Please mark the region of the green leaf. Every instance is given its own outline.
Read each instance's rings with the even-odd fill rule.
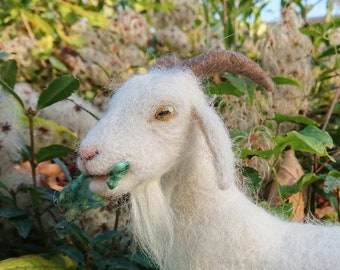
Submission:
[[[112,239],[122,234],[121,233],[121,232],[113,230],[109,230],[100,234],[94,238],[90,241],[90,245],[93,246],[97,245],[105,241],[111,240]]]
[[[66,73],[68,70],[66,66],[60,61],[55,57],[51,56],[50,55],[49,60],[50,62],[53,67],[61,71]]]
[[[73,260],[79,262],[83,262],[85,258],[84,259],[84,255],[80,250],[73,246],[69,245],[65,245],[63,246],[58,248],[59,252],[67,256]]]
[[[4,260],[0,261],[0,269],[5,270],[43,270],[47,269],[52,270],[77,270],[77,262],[73,261],[68,257],[60,255],[55,255],[47,259],[39,255],[33,254],[31,255],[27,255],[15,258],[11,258]]]
[[[324,188],[325,192],[330,193],[328,192],[333,192],[334,189],[340,187],[340,172],[338,171],[330,171],[328,175],[325,178],[325,183],[326,187]]]
[[[105,206],[106,201],[100,197],[100,198],[92,192],[90,190],[88,186],[91,179],[90,177],[84,175],[80,175],[77,179],[74,180],[64,188],[60,194],[58,201],[58,206],[65,208],[66,212],[64,218],[68,221],[72,221],[78,218],[84,212],[91,209]]]
[[[127,258],[130,261],[137,263],[139,265],[144,267],[148,269],[155,269],[157,268],[155,264],[153,264],[152,260],[144,253],[135,253],[133,254],[128,254],[123,257]]]
[[[73,92],[79,88],[80,84],[79,80],[78,80],[72,76],[68,75],[64,75],[56,79],[49,84],[46,90],[42,91],[42,92],[39,97],[37,107],[38,110],[44,108],[64,99],[68,98]]]
[[[33,185],[29,187],[29,189],[30,191],[35,193],[35,194],[39,195],[40,198],[53,202],[55,202],[57,199],[59,195],[59,192],[55,190],[50,188],[46,188],[34,186]]]
[[[14,207],[15,203],[14,204],[13,198],[3,194],[4,193],[0,192],[0,200],[2,207],[5,205],[9,206]]]
[[[7,186],[7,185],[0,181],[0,188],[2,188],[8,192],[9,192],[9,190]]]
[[[50,160],[57,157],[61,157],[74,152],[74,149],[72,149],[68,147],[62,145],[54,144],[55,145],[50,145],[46,147],[41,148],[38,152],[36,156],[37,162],[39,163],[43,161]]]
[[[44,20],[40,15],[41,14],[34,14],[27,10],[22,10],[22,13],[31,24],[35,26],[34,27],[41,30],[47,36],[54,36],[55,31],[51,24],[50,24],[48,20]]]
[[[28,215],[27,211],[24,210],[20,208],[0,208],[0,216],[8,218],[18,217],[22,216],[26,216]]]
[[[221,77],[227,78],[230,82],[231,86],[232,85],[244,93],[246,93],[248,92],[248,88],[246,80],[246,78],[239,78],[234,76],[230,74],[225,74]]]
[[[21,106],[23,108],[24,108],[24,104],[20,97],[14,92],[14,86],[16,82],[17,70],[17,64],[15,60],[11,59],[10,59],[3,64],[0,70],[0,83],[3,87],[3,89],[12,95],[18,102]]]
[[[19,208],[0,208],[0,216],[7,218],[10,223],[16,228],[20,236],[24,238],[26,238],[31,228],[31,222],[29,219],[27,211],[24,210]]]
[[[322,179],[321,177],[313,173],[306,173],[308,174],[304,174],[295,184],[291,185],[287,185],[281,186],[279,187],[281,196],[284,197],[288,197],[292,195],[301,191],[302,191],[302,188],[306,186]]]
[[[55,225],[56,234],[57,233],[59,237],[63,238],[69,235],[72,239],[73,244],[78,247],[81,248],[88,246],[90,242],[91,238],[87,233],[74,223],[66,221],[62,221]]]
[[[69,3],[64,1],[60,4],[71,9],[72,11],[73,12],[82,17],[85,17],[91,25],[101,27],[101,28],[105,28],[109,26],[109,21],[107,17],[106,17],[101,13],[95,11],[87,10],[82,7],[78,5]]]
[[[261,206],[268,211],[273,215],[278,216],[287,220],[289,220],[291,217],[293,213],[293,210],[294,208],[292,203],[284,203],[283,205],[276,207],[271,206],[268,202],[264,201],[259,204]]]
[[[328,48],[317,56],[318,59],[322,59],[322,58],[335,55],[335,56],[340,54],[340,45],[337,46]]]
[[[53,158],[53,162],[54,162],[60,166],[62,170],[66,177],[67,181],[71,182],[72,181],[72,177],[70,172],[66,165],[64,163],[60,158]]]
[[[279,124],[283,122],[290,122],[298,124],[309,125],[314,125],[318,126],[319,124],[315,121],[305,116],[294,116],[286,115],[278,113],[275,113],[275,115],[274,120]]]
[[[261,184],[262,180],[258,172],[258,171],[251,167],[246,166],[246,167],[243,168],[242,173],[245,178],[247,185],[252,195],[257,195],[261,187]]]
[[[292,150],[296,150],[298,151],[311,153],[315,154],[319,156],[326,156],[333,160],[333,159],[328,153],[326,149],[333,147],[333,142],[331,136],[325,131],[323,131],[314,126],[309,126],[304,129],[298,132],[294,131],[287,133],[287,136],[283,137],[280,136],[271,138],[277,144],[274,149],[274,153],[279,153],[289,146]]]
[[[15,60],[11,59],[7,61],[2,65],[0,75],[2,80],[12,89],[13,89],[16,82],[17,70],[17,64]]]
[[[301,86],[298,81],[295,80],[287,77],[282,77],[276,76],[278,77],[273,77],[272,80],[275,84],[280,85],[292,85],[296,86],[301,87]]]
[[[255,97],[255,92],[257,85],[255,82],[250,79],[245,77],[241,78],[236,77],[231,74],[225,74],[221,76],[225,78],[226,78],[230,81],[231,85],[235,87],[242,92],[248,95],[248,103],[252,105]]]
[[[237,97],[241,97],[244,93],[237,88],[231,84],[226,82],[221,82],[221,83],[209,85],[205,90],[208,95],[214,95],[212,94],[223,95],[233,95]]]
[[[18,232],[21,237],[26,238],[28,235],[30,231],[31,227],[31,222],[28,216],[19,216],[17,217],[9,218],[9,222],[13,225],[14,225]]]
[[[322,23],[315,23],[310,25],[307,27],[301,28],[298,30],[302,33],[310,36],[321,37],[323,36],[325,31]]]

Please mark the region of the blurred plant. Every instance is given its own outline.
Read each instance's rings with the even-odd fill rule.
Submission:
[[[249,53],[254,52],[254,44],[256,44],[261,24],[262,24],[260,15],[261,11],[265,8],[269,1],[258,0],[254,1],[238,0],[233,1],[217,0],[208,1],[204,0],[203,3],[205,18],[206,22],[209,24],[211,29],[222,27],[223,34],[219,37],[222,37],[226,48],[234,50],[240,50]]]
[[[40,93],[36,107],[25,108],[24,103],[14,90],[17,71],[16,60],[4,60],[8,55],[1,52],[0,73],[0,83],[2,91],[8,92],[21,106],[29,124],[30,145],[24,148],[26,157],[30,163],[33,185],[22,186],[15,190],[8,188],[4,182],[0,181],[0,200],[1,236],[2,246],[0,250],[0,259],[34,253],[40,253],[46,256],[52,256],[50,260],[46,260],[42,257],[37,255],[24,256],[16,259],[5,260],[0,263],[1,269],[10,269],[12,263],[34,269],[29,267],[62,267],[60,269],[101,269],[150,269],[154,268],[148,259],[139,253],[137,247],[132,247],[128,251],[119,246],[119,239],[126,234],[117,230],[106,230],[101,234],[93,236],[88,233],[78,225],[69,221],[78,221],[81,215],[88,210],[107,206],[109,202],[91,193],[88,188],[88,181],[79,177],[72,181],[72,177],[66,166],[62,166],[68,176],[69,183],[60,194],[55,190],[38,186],[36,170],[41,162],[52,159],[62,165],[62,161],[57,159],[75,151],[63,145],[50,145],[35,150],[34,125],[35,117],[40,110],[69,97],[79,86],[79,81],[72,76],[66,75],[57,78],[50,83],[47,88]],[[22,192],[29,194],[29,198],[23,205],[18,204],[18,194]],[[66,259],[58,254],[64,254],[73,260]],[[17,233],[11,231],[11,225],[15,228]]]

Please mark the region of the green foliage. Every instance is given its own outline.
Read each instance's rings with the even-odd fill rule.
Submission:
[[[274,150],[274,155],[278,156],[277,155],[278,150],[281,152],[288,147],[293,150],[315,154],[319,156],[326,156],[331,158],[326,150],[330,148],[334,147],[332,139],[328,133],[319,129],[314,126],[309,126],[304,129],[298,132],[294,131],[288,132],[285,137],[279,136],[273,138],[274,142],[276,142],[276,146]]]
[[[294,85],[300,87],[301,87],[299,82],[296,81],[296,80],[285,77],[281,77],[277,76],[272,78],[273,82],[278,85]]]
[[[43,162],[41,161],[51,160],[57,157],[61,157],[74,152],[74,149],[61,145],[49,145],[49,146],[41,148],[37,153],[36,155],[36,159],[38,163]]]
[[[290,203],[286,203],[276,207],[271,206],[268,202],[264,201],[263,200],[260,204],[260,206],[261,206],[275,216],[288,220],[290,220],[291,217],[293,213],[293,205]]]
[[[211,26],[212,29],[222,27],[225,47],[231,49],[241,49],[243,44],[246,40],[244,36],[236,30],[241,26],[245,26],[248,31],[256,33],[260,23],[260,13],[268,3],[262,0],[250,1],[245,0],[237,1],[232,0],[228,1],[210,0],[211,1],[204,0],[203,4],[205,19]]]
[[[261,184],[262,180],[258,172],[258,171],[251,167],[246,166],[246,167],[243,168],[242,173],[245,178],[246,183],[248,188],[249,188],[250,193],[254,198],[258,198],[261,187]]]
[[[69,97],[74,91],[78,89],[80,85],[79,80],[76,79],[72,76],[66,75],[56,79],[49,84],[46,90],[43,91],[40,95],[38,100],[37,109],[39,110],[51,105],[57,102],[65,99]]]
[[[339,171],[331,170],[328,175],[325,176],[325,182],[326,188],[324,189],[327,193],[331,192],[335,189],[338,189],[340,186],[340,173]]]
[[[21,237],[26,238],[31,228],[31,222],[29,219],[28,212],[22,209],[18,208],[1,208],[0,211],[0,216],[8,219],[9,222],[16,228],[18,232]]]
[[[304,174],[295,184],[287,186],[280,186],[280,193],[282,197],[288,197],[293,194],[300,192],[304,187],[313,183],[320,180],[321,179],[320,176],[319,176],[314,173],[306,173],[308,174]]]
[[[43,270],[47,269],[56,270],[77,270],[77,262],[73,261],[68,257],[60,255],[55,255],[51,257],[47,258],[37,255],[26,255],[16,258],[11,258],[1,261],[0,262],[0,269],[5,270],[10,270],[14,269],[21,270],[19,269],[32,270]]]
[[[6,91],[8,91],[19,103],[23,108],[25,106],[19,96],[15,93],[13,89],[16,81],[17,69],[17,64],[15,60],[9,60],[7,61],[6,61],[1,64],[0,73],[0,83]],[[2,56],[7,56],[8,54],[6,53],[2,53]]]
[[[88,186],[91,179],[81,174],[77,179],[73,180],[70,184],[65,187],[59,196],[58,205],[66,209],[66,212],[64,216],[65,220],[70,221],[74,221],[80,217],[80,215],[86,211],[91,209],[105,206],[106,200],[97,195],[95,195],[89,190]]]
[[[154,269],[154,267],[146,257],[140,253],[126,255],[114,252],[115,239],[116,239],[122,236],[121,232],[109,230],[95,237],[89,235],[78,226],[73,223],[66,221],[62,221],[56,225],[56,229],[58,236],[62,239],[69,237],[71,237],[72,245],[66,242],[62,246],[58,247],[57,251],[69,257],[78,263],[79,267],[87,269],[120,269],[124,270],[135,269]]]
[[[205,90],[207,94],[212,95],[232,95],[237,97],[241,97],[244,93],[240,90],[234,86],[230,83],[226,82],[220,82],[222,83],[214,84],[210,84]]]
[[[333,143],[332,139],[328,133],[319,129],[314,126],[309,126],[299,132],[295,131],[288,132],[286,136],[276,136],[271,139],[276,143],[274,148],[269,150],[261,151],[254,151],[247,149],[242,149],[242,158],[246,158],[252,156],[258,156],[268,160],[274,156],[277,160],[283,151],[287,149],[291,149],[297,151],[315,154],[319,156],[326,156],[330,158],[329,154],[326,149],[333,147]]]
[[[284,122],[291,122],[296,124],[300,124],[308,126],[314,125],[315,126],[319,126],[319,124],[315,121],[305,116],[296,116],[284,115],[279,113],[275,113],[274,119],[277,124],[280,124]]]

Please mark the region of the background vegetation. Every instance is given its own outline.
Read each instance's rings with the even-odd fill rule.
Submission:
[[[258,62],[272,77],[278,87],[273,94],[265,93],[250,80],[226,74],[205,80],[206,91],[216,109],[230,129],[240,163],[240,183],[256,203],[285,218],[297,221],[317,219],[338,223],[340,218],[339,202],[340,198],[340,129],[339,18],[332,18],[333,1],[327,1],[328,11],[325,18],[316,22],[307,21],[308,13],[312,7],[299,0],[281,0],[282,20],[269,24],[262,22],[261,13],[269,1],[204,0],[200,1],[134,0],[116,1],[110,0],[74,1],[0,0],[0,153],[3,159],[0,169],[0,269],[10,269],[13,265],[35,269],[149,269],[156,268],[134,244],[127,230],[128,196],[112,202],[99,198],[87,189],[89,179],[82,177],[73,165],[79,135],[63,122],[51,122],[38,116],[41,111],[71,96],[75,92],[104,111],[108,99],[124,80],[133,74],[142,72],[160,55],[171,52],[184,58],[215,49],[227,49],[239,51]],[[27,82],[37,91],[36,104],[31,106],[14,88],[20,82]],[[98,225],[82,214],[105,215],[112,214],[112,222],[104,221]],[[21,184],[13,186],[14,178],[20,182],[24,174],[17,176],[18,164],[28,172]],[[52,125],[56,133],[48,143],[40,144]],[[8,99],[14,100],[15,116],[8,112]],[[15,137],[17,141],[9,140],[17,133],[25,133],[26,139]],[[54,165],[59,166],[60,174],[53,175]],[[96,231],[87,229],[91,224],[98,227]],[[70,110],[69,119],[74,116]]]

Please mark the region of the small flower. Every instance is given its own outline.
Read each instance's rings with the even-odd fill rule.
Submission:
[[[48,129],[44,127],[40,127],[39,129],[39,133],[42,135],[45,135],[50,132],[49,131]]]
[[[11,132],[12,126],[7,122],[3,123],[1,123],[0,126],[1,127],[1,131],[5,133],[9,133],[10,130]]]
[[[74,108],[74,109],[76,112],[80,112],[82,109],[83,108],[79,105],[75,105]]]

